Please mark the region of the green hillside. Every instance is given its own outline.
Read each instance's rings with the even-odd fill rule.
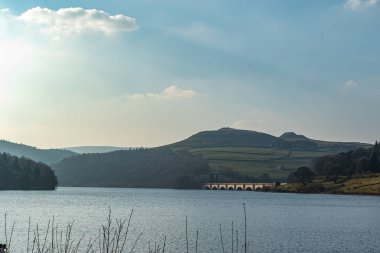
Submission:
[[[208,161],[212,170],[217,173],[227,169],[231,169],[245,175],[253,176],[259,178],[265,173],[269,174],[272,179],[285,179],[289,173],[301,166],[310,166],[314,159],[325,155],[337,153],[354,149],[371,147],[369,144],[319,141],[310,139],[302,135],[298,135],[294,133],[286,133],[279,137],[253,131],[223,128],[216,131],[207,131],[198,133],[185,140],[166,146],[171,148],[175,152],[186,151],[194,155],[199,155]]]
[[[132,187],[163,188],[200,188],[202,182],[208,178],[209,172],[209,166],[207,162],[199,157],[193,156],[186,153],[178,153],[173,152],[169,149],[137,149],[139,150],[118,151],[107,153],[77,155],[66,159],[55,165],[54,167],[60,186],[79,186],[102,187]]]
[[[316,141],[303,136],[292,133],[286,133],[279,137],[253,131],[224,128],[216,131],[207,131],[196,134],[187,139],[173,144],[151,149],[128,150],[105,153],[76,155],[65,159],[54,166],[60,186],[88,186],[111,187],[140,187],[163,188],[199,188],[202,182],[218,180],[219,181],[241,181],[248,182],[276,180],[285,181],[289,173],[304,165],[309,166],[315,158],[347,150],[356,149],[362,147],[370,147],[370,145],[358,143],[347,143]]]
[[[204,131],[196,134],[185,140],[169,145],[170,147],[180,149],[185,149],[205,147],[228,147],[232,146],[247,147],[278,148],[288,148],[290,143],[280,138],[264,133],[246,130],[238,130],[230,128],[222,128],[216,131]]]
[[[50,167],[42,163],[38,163],[27,158],[21,158],[4,153],[0,153],[0,190],[54,190],[57,184],[57,180],[53,172]]]
[[[40,149],[30,146],[22,144],[19,144],[3,140],[0,140],[0,152],[8,153],[15,156],[22,157],[26,157],[33,160],[38,162],[42,162],[50,165],[56,163],[60,161],[64,158],[72,156],[77,154],[71,151],[59,149]]]

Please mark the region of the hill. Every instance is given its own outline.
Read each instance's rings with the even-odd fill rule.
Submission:
[[[15,143],[4,140],[0,140],[0,152],[8,153],[15,156],[22,157],[26,157],[35,161],[42,162],[50,165],[56,163],[60,161],[64,158],[72,156],[77,154],[69,150],[53,149],[39,149],[35,147]]]
[[[310,139],[303,135],[299,135],[293,132],[287,132],[278,137],[289,142],[292,149],[299,149],[316,150],[333,153],[348,152],[346,151],[354,150],[360,148],[368,148],[371,146],[370,144],[354,142],[339,142],[325,141]]]
[[[268,175],[274,180],[279,180],[284,181],[290,172],[301,166],[310,166],[315,159],[322,156],[362,148],[367,148],[372,146],[368,144],[348,142],[332,142],[315,140],[293,133],[285,133],[279,137],[254,131],[233,129],[231,128],[223,128],[215,131],[207,131],[198,133],[182,141],[165,146],[166,148],[170,148],[175,152],[188,152],[194,155],[199,155],[208,161],[213,172],[222,174],[226,171],[232,170],[241,174],[263,179],[268,180]]]
[[[15,156],[10,155],[6,153],[0,153],[0,190],[54,190],[57,184],[57,180],[51,168],[46,165],[42,163],[38,163],[26,158],[19,158]]]
[[[244,130],[238,130],[230,128],[222,128],[216,131],[204,131],[196,134],[182,141],[169,145],[169,147],[174,148],[186,149],[208,147],[250,147],[273,148],[289,148],[289,143],[283,139],[264,133],[254,131]]]
[[[54,166],[59,182],[60,186],[80,186],[103,187],[138,187],[161,188],[199,188],[202,181],[208,176],[209,170],[208,163],[199,157],[193,156],[186,153],[173,152],[169,149],[162,149],[145,149],[122,151],[117,151],[109,153],[97,154],[87,154],[79,155],[67,158]]]
[[[92,186],[115,187],[148,187],[171,188],[196,188],[201,182],[217,180],[230,181],[285,181],[289,173],[294,171],[301,166],[310,166],[317,157],[333,154],[346,150],[357,149],[363,147],[371,147],[367,144],[319,141],[294,133],[286,133],[278,137],[254,131],[223,128],[215,131],[207,131],[198,133],[182,141],[173,144],[151,149],[124,150],[105,153],[84,154],[68,157],[52,166],[56,171],[60,185],[65,186]],[[87,151],[96,150],[98,147],[88,147]]]
[[[303,135],[299,135],[293,132],[287,132],[283,134],[279,137],[282,139],[289,141],[309,141],[311,140]]]

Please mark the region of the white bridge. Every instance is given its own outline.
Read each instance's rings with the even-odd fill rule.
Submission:
[[[258,190],[256,191],[264,190],[268,190],[274,188],[274,183],[204,183],[203,185],[203,189],[206,190],[230,190],[247,191],[251,191]],[[281,183],[282,186],[285,183]]]

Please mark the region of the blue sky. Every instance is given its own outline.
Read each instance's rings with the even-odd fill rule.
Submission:
[[[0,52],[3,56],[0,60],[0,110],[3,116],[0,125],[1,138],[42,147],[58,147],[82,145],[155,146],[178,141],[199,131],[230,127],[255,130],[277,135],[287,131],[294,131],[316,139],[373,142],[379,138],[380,78],[380,34],[378,30],[380,23],[380,4],[377,0],[276,1],[272,0],[262,1],[245,0],[237,1],[137,0],[125,1],[1,1],[0,6]]]

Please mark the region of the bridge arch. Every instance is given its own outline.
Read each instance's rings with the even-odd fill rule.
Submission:
[[[203,185],[203,189],[208,190],[228,190],[247,191],[269,191],[275,186],[271,183],[206,183]]]

